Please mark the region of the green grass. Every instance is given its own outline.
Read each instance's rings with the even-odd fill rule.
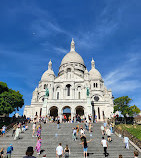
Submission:
[[[134,136],[140,140],[141,140],[141,125],[136,125],[136,127],[135,129],[133,125],[129,125],[121,124],[116,126],[118,127],[128,131],[130,133]]]

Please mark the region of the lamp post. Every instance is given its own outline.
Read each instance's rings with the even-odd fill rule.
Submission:
[[[92,109],[93,122],[94,124],[95,120],[95,114],[94,105],[94,101],[91,101]]]

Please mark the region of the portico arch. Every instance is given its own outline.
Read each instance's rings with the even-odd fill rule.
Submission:
[[[74,109],[76,109],[76,114],[82,116],[84,115],[84,107],[82,106],[78,106]]]
[[[58,108],[56,106],[52,106],[49,110],[50,112],[50,116],[53,116],[54,118],[58,116]]]
[[[66,106],[62,108],[62,111],[63,115],[66,115],[67,121],[70,121],[71,117],[71,108],[68,106]]]

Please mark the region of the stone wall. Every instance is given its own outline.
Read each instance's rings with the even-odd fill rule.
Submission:
[[[117,132],[117,133],[122,135],[123,137],[123,135],[128,137],[131,141],[141,149],[141,141],[132,135],[132,134],[125,130],[117,128],[116,126],[115,128],[115,132]]]

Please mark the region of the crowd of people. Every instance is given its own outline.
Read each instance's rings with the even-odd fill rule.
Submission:
[[[20,133],[25,132],[28,128],[27,122],[23,121],[24,122],[18,122],[13,125],[12,130],[12,136],[14,139],[15,140],[22,138],[20,137]],[[11,143],[7,148],[5,153],[3,146],[1,149],[0,152],[0,158],[11,158],[11,153],[12,155],[13,147]],[[1,130],[1,134],[2,132],[1,136],[4,137],[5,136],[7,127],[4,125]]]
[[[62,117],[62,121],[61,119],[60,122],[65,123],[85,123],[86,119],[86,116],[85,115],[81,115],[81,116],[78,114],[76,114],[71,120],[71,115],[69,115],[63,114]],[[60,119],[60,117],[58,116],[52,116],[48,115],[41,117],[37,115],[36,114],[35,118],[32,119],[35,119],[36,117],[37,122],[50,123],[54,123],[58,121],[58,119]],[[88,118],[91,122],[92,120],[92,115],[88,115]],[[97,122],[97,116],[95,116],[95,122]]]
[[[88,143],[92,142],[94,139],[87,140],[86,133],[89,133],[91,138],[92,135],[93,125],[91,120],[93,119],[91,117],[88,122],[84,117],[83,122],[84,124],[77,124],[76,127],[73,127],[72,132],[72,140],[75,141],[79,142],[80,145],[82,145],[84,158],[87,158],[88,154]],[[32,120],[32,137],[36,137],[37,138],[37,142],[35,147],[29,146],[26,151],[26,156],[22,157],[25,158],[36,158],[34,155],[33,157],[34,149],[39,156],[41,154],[42,140],[42,134],[41,136],[42,128],[42,122],[44,123],[51,122],[46,118],[38,118],[38,116],[34,116],[36,117]],[[112,143],[112,135],[114,132],[114,122],[113,122],[109,124],[105,121],[101,126],[100,128],[101,130],[101,135],[102,137],[101,144],[103,148],[104,152],[104,156],[106,157],[110,156],[109,155],[108,151],[107,153],[108,143]],[[23,121],[23,122],[16,123],[13,127],[12,136],[14,138],[15,142],[16,140],[21,138],[20,135],[21,132],[25,132],[29,127],[28,128],[28,123]],[[71,153],[70,149],[68,145],[67,144],[63,150],[63,148],[61,143],[60,142],[56,149],[56,157],[60,158],[64,156],[65,158],[69,158],[69,157]],[[6,154],[3,147],[0,150],[0,158],[11,158],[12,152],[14,149],[11,143],[7,148]],[[125,136],[124,137],[125,148],[128,149],[129,149],[129,138]],[[50,121],[52,122],[56,122],[57,124],[57,129],[60,129],[60,118],[58,117],[56,117],[54,121]],[[5,136],[6,130],[6,126],[3,126],[1,130],[3,138]],[[134,153],[134,158],[138,158],[139,153],[136,150]],[[79,123],[79,115],[76,120],[76,122]],[[46,154],[42,156],[42,158],[46,158],[47,157]],[[119,158],[123,158],[123,156],[119,154]]]

